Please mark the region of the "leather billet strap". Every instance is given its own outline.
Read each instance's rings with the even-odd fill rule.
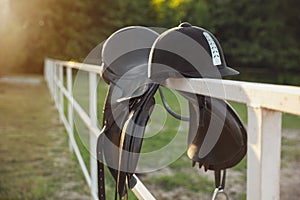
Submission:
[[[102,147],[102,136],[103,132],[100,132],[102,133],[98,136],[97,147],[97,160],[98,184],[98,199],[100,200],[104,200],[106,199],[105,192],[105,177],[104,170],[103,157],[102,150],[98,149]]]
[[[119,195],[119,199],[127,199],[127,194],[126,179],[130,188],[134,186],[134,179],[132,179],[132,175],[135,171],[138,161],[139,155],[141,148],[146,125],[155,104],[154,96],[159,86],[158,84],[149,84],[148,88],[144,94],[138,97],[134,97],[128,100],[127,103],[119,102],[112,100],[113,88],[111,85],[106,98],[103,120],[103,128],[98,140],[97,148],[98,162],[98,186],[99,191],[98,195],[100,200],[105,200],[104,177],[104,159],[108,166],[109,170],[116,182],[115,193],[115,200]],[[118,116],[114,116],[113,109],[117,109],[122,108],[115,114]],[[121,120],[117,122],[116,120]]]
[[[215,172],[214,170],[215,178],[215,187],[220,189],[224,189],[225,188],[226,174],[226,170],[222,170],[223,171],[223,175],[221,178],[221,170],[217,170]]]
[[[212,200],[215,200],[218,196],[219,195],[223,194],[221,195],[225,196],[226,200],[229,200],[229,198],[228,194],[224,191],[225,187],[226,171],[227,170],[222,170],[223,172],[222,178],[221,176],[221,172],[220,170],[216,170],[215,172],[214,170],[215,176],[215,188],[212,198]]]
[[[99,200],[105,200],[105,181],[104,177],[105,179],[104,170],[104,164],[100,161],[98,159],[97,163],[98,167],[98,196]]]

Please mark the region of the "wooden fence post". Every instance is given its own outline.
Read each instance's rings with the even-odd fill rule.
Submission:
[[[262,107],[256,107],[248,106],[248,135],[247,180],[247,199],[250,200],[254,199],[259,200],[276,200],[280,198],[279,194],[280,188],[280,160],[281,138],[281,112],[260,108]]]
[[[91,124],[93,128],[97,128],[98,119],[97,118],[97,74],[93,73],[94,72],[89,72],[89,112],[90,116]],[[97,162],[96,151],[97,139],[95,135],[94,135],[91,131],[89,135],[90,137],[90,166],[91,186],[91,192],[93,196],[97,196],[96,194],[98,193],[97,188],[98,190],[97,181],[97,176],[98,178],[97,170]]]
[[[53,89],[54,91],[53,85],[54,87],[54,77],[53,79],[54,73],[54,65],[52,61],[50,65],[49,63],[50,70],[49,68],[50,75],[49,73],[50,91],[52,100],[54,100]]]
[[[63,122],[64,112],[64,94],[63,96],[62,88],[59,88],[59,92],[58,107],[60,108],[58,108],[60,116],[60,121]],[[63,65],[59,64],[58,67],[58,71],[59,75],[58,80],[59,78],[59,82],[63,88],[64,83],[62,82],[64,82],[63,77]]]
[[[57,79],[58,79],[57,74],[57,70],[58,72],[57,68],[58,66],[55,62],[54,67],[54,82],[53,80],[54,84],[54,91],[53,89],[54,93],[54,98],[55,106],[58,110],[58,104],[57,106],[58,100],[57,102],[58,97],[57,90],[58,90],[58,86]]]
[[[69,148],[71,152],[73,152],[72,141],[71,143],[71,138],[74,138],[74,130],[73,113],[73,108],[72,103],[69,99],[68,104],[68,114],[69,132]],[[72,68],[68,67],[67,68],[67,89],[70,96],[73,97],[72,84]]]

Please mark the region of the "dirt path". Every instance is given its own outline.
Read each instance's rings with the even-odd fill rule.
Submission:
[[[59,124],[57,111],[55,110],[45,83],[41,77],[25,77],[27,78],[0,79],[0,199],[70,199],[75,200],[90,199],[88,189],[77,162],[68,149],[67,137],[61,124]]]

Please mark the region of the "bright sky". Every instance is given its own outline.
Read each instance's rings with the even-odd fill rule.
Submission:
[[[5,27],[9,14],[10,10],[10,0],[0,0],[0,28],[1,30],[4,26]]]
[[[9,12],[10,8],[10,0],[0,0],[0,9],[1,13],[4,13],[2,14]]]

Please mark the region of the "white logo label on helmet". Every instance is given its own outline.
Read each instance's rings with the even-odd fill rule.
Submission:
[[[222,64],[220,55],[217,47],[216,44],[213,39],[210,35],[209,33],[205,32],[203,32],[203,34],[205,37],[210,47],[212,57],[213,65],[220,65]]]

